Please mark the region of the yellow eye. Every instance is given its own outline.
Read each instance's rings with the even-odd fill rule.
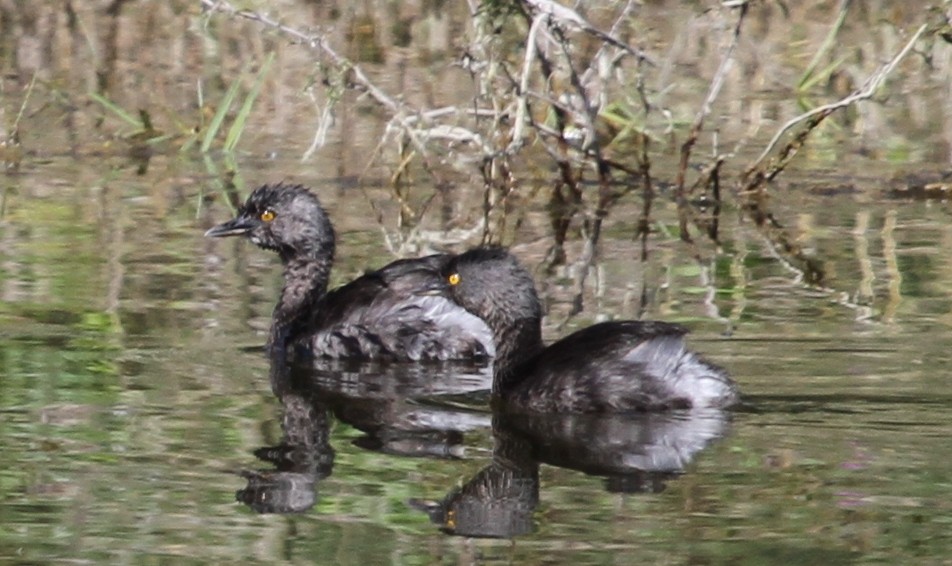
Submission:
[[[449,284],[454,286],[458,284],[459,283],[461,279],[458,273],[454,273],[450,275],[449,274],[448,280]]]
[[[273,220],[276,215],[271,209],[267,209],[260,214],[260,219],[265,222],[269,222]]]

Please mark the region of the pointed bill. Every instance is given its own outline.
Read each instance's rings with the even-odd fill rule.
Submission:
[[[254,223],[247,218],[238,217],[215,226],[206,231],[204,237],[222,237],[242,235],[246,234],[254,228]]]

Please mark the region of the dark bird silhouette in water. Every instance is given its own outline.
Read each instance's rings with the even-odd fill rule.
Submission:
[[[278,183],[257,188],[238,210],[236,217],[210,229],[204,234],[209,237],[244,236],[257,246],[277,252],[284,266],[284,285],[273,315],[268,347],[272,354],[286,355],[288,348],[318,357],[410,360],[489,359],[494,353],[492,334],[484,322],[447,298],[426,292],[442,277],[441,273],[453,255],[440,254],[414,259],[399,260],[330,291],[327,286],[335,255],[335,233],[331,222],[315,194],[303,186]]]
[[[511,254],[501,248],[481,248],[471,250],[449,260],[444,269],[444,279],[433,293],[446,295],[486,322],[492,330],[496,349],[493,370],[493,398],[495,404],[511,410],[531,412],[627,412],[698,408],[725,408],[740,400],[736,386],[724,370],[705,361],[685,346],[684,337],[688,330],[677,324],[654,321],[615,321],[599,323],[575,332],[546,347],[541,338],[542,309],[531,275]]]

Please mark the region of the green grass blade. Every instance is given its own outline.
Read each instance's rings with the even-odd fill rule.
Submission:
[[[838,10],[838,17],[824,39],[824,42],[814,55],[803,74],[797,86],[798,90],[803,91],[807,83],[813,84],[816,82],[811,80],[821,60],[827,53],[833,49],[836,38],[844,23],[851,0],[841,0]]]
[[[89,94],[90,98],[97,102],[120,118],[137,128],[142,129],[143,125],[141,121],[124,110],[106,98],[97,93],[94,92]]]
[[[247,119],[260,92],[265,77],[271,65],[274,58],[274,53],[272,52],[259,72],[251,91],[248,94],[228,133],[224,148],[226,152],[230,152],[234,150],[246,125]]]
[[[235,80],[226,93],[205,133],[202,144],[200,149],[202,153],[206,153],[210,148],[237,94],[240,84],[240,80]]]
[[[187,137],[182,144],[179,150],[179,153],[184,154],[188,152],[198,141],[198,137],[193,135]]]
[[[799,91],[808,91],[813,88],[816,84],[822,81],[828,81],[833,72],[845,62],[848,58],[847,56],[843,56],[820,71],[812,73],[812,77],[805,77],[798,86]]]
[[[30,82],[25,96],[21,104],[21,106],[16,118],[12,124],[11,131],[17,130],[18,126],[23,115],[34,88],[37,76],[37,72],[34,72]]]
[[[145,144],[150,145],[154,145],[166,142],[177,138],[177,134],[161,134],[149,138],[145,140]]]

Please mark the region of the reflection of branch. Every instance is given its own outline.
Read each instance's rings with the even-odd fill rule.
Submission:
[[[745,210],[768,239],[776,247],[775,252],[808,283],[814,285],[822,285],[825,277],[825,271],[820,261],[807,255],[769,211],[764,201],[762,190],[765,184],[782,172],[805,142],[810,133],[826,118],[837,110],[872,97],[888,76],[911,49],[927,28],[923,24],[902,49],[888,62],[882,66],[866,80],[861,88],[850,95],[836,102],[819,107],[788,121],[776,134],[761,154],[744,173],[741,180],[740,194],[747,197],[742,204]],[[779,155],[768,164],[762,166],[763,162],[787,131],[806,120],[806,127],[780,149]]]
[[[708,93],[700,109],[696,115],[688,137],[681,147],[680,161],[676,179],[676,194],[679,213],[680,234],[682,240],[689,242],[690,238],[687,227],[687,205],[685,193],[685,178],[692,149],[697,141],[705,119],[710,114],[712,104],[719,94],[733,59],[733,53],[739,40],[741,28],[748,10],[748,2],[739,3],[740,11],[733,32],[731,41],[724,53],[719,66],[712,79]]]
[[[767,208],[762,195],[758,194],[751,194],[743,203],[743,207],[770,243],[778,248],[773,250],[777,257],[798,273],[810,285],[822,285],[825,277],[825,271],[819,260],[808,256],[798,244],[791,238],[785,229]]]
[[[927,24],[923,24],[900,51],[889,61],[883,65],[865,81],[862,87],[850,95],[836,102],[821,106],[792,119],[782,126],[759,156],[744,173],[742,192],[757,190],[765,183],[771,180],[782,171],[803,144],[808,134],[814,129],[827,117],[835,111],[861,101],[871,98],[898,64],[912,49],[927,28]],[[765,170],[757,170],[760,165],[786,132],[803,121],[807,121],[807,127],[782,148],[774,163]]]
[[[895,233],[897,222],[897,215],[895,210],[891,210],[886,216],[882,230],[883,254],[885,261],[888,280],[888,299],[882,310],[882,321],[889,323],[894,323],[902,297],[902,271],[899,266]]]
[[[869,228],[871,215],[869,210],[861,210],[856,212],[855,225],[852,231],[856,258],[860,275],[858,286],[853,295],[852,302],[856,305],[857,321],[865,321],[871,319],[874,313],[872,306],[875,299],[875,294],[873,287],[876,277],[872,259],[869,252],[870,243],[867,234]],[[844,299],[849,300],[849,293],[843,293]]]
[[[590,272],[595,264],[597,256],[598,243],[600,236],[602,218],[597,216],[586,239],[582,254],[576,262],[575,291],[573,298],[571,310],[559,326],[560,332],[567,323],[584,309],[584,293],[586,281]]]
[[[570,212],[575,213],[582,200],[578,182],[583,174],[581,169],[575,175],[567,158],[567,149],[573,146],[566,132],[569,116],[585,133],[574,149],[593,160],[598,180],[598,201],[592,220],[585,220],[586,238],[585,247],[577,263],[576,290],[569,319],[583,310],[583,298],[587,278],[598,257],[598,248],[603,222],[613,204],[626,191],[614,192],[611,187],[610,171],[618,164],[607,159],[603,152],[603,143],[596,124],[603,105],[601,92],[587,87],[589,77],[599,69],[598,61],[608,44],[638,56],[639,63],[646,60],[643,54],[614,39],[613,33],[634,6],[630,0],[613,27],[611,35],[596,30],[574,11],[546,0],[525,0],[535,14],[529,34],[532,43],[528,47],[522,82],[520,86],[520,110],[526,105],[525,97],[530,95],[545,100],[556,113],[558,126],[556,132],[542,124],[534,124],[536,132],[555,138],[556,148],[545,147],[560,165],[562,183],[553,191],[553,201],[566,201],[560,189],[564,185],[571,190],[574,205]],[[567,103],[528,91],[527,71],[530,52],[535,53],[547,77],[551,76],[552,64],[535,43],[539,27],[542,22],[547,23],[549,35],[561,51],[568,78],[574,92],[566,97]],[[561,26],[567,23],[580,27],[605,41],[588,67],[579,72],[572,58],[569,42]],[[570,217],[561,216],[555,219],[556,245],[551,266],[564,261],[564,251],[561,246]],[[637,176],[636,171],[623,165],[620,169]]]

